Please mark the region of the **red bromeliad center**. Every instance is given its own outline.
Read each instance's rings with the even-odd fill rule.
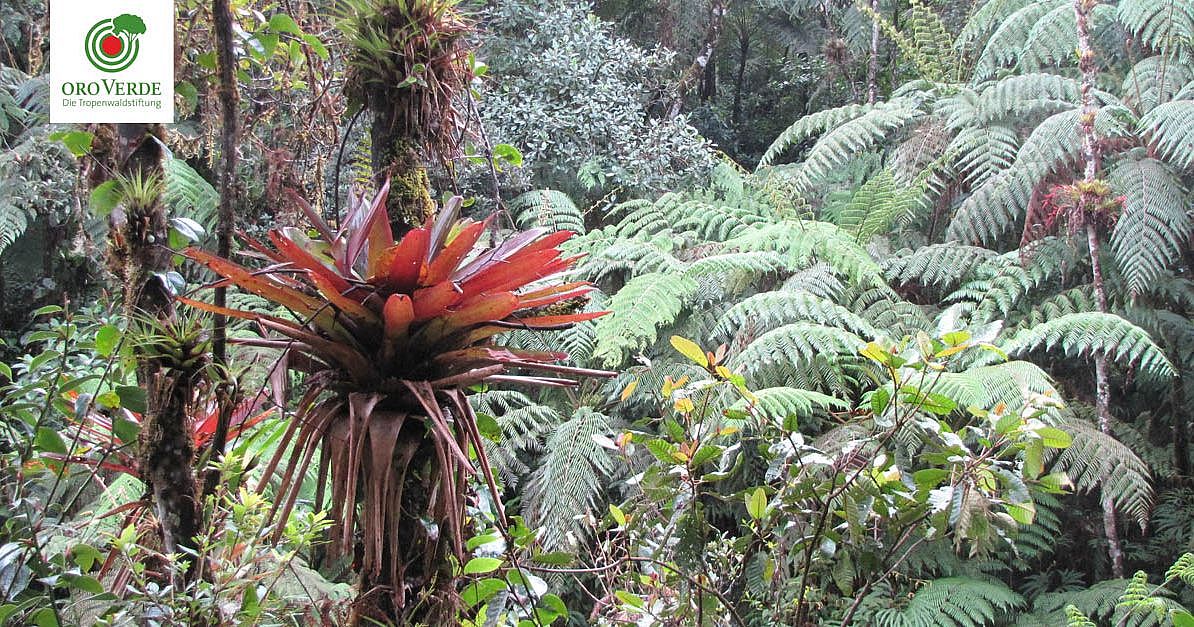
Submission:
[[[107,35],[101,42],[101,51],[107,56],[112,57],[117,55],[123,50],[123,42],[117,37],[113,35]]]

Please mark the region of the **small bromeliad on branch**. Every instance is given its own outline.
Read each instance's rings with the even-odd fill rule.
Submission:
[[[578,258],[564,257],[558,247],[573,234],[538,229],[517,233],[497,246],[481,250],[478,243],[489,223],[457,219],[461,201],[454,197],[435,220],[395,241],[386,208],[388,184],[372,199],[356,198],[336,233],[297,194],[292,197],[307,214],[321,238],[311,239],[297,228],[271,231],[272,249],[256,241],[248,244],[269,263],[256,271],[193,248],[185,253],[230,283],[291,310],[301,322],[249,311],[226,309],[183,297],[182,301],[200,309],[252,320],[272,336],[241,343],[289,350],[291,367],[308,373],[310,385],[285,439],[295,446],[281,446],[265,472],[267,479],[286,459],[275,514],[283,521],[298,497],[304,469],[320,448],[320,477],[331,477],[332,559],[352,554],[358,541],[362,550],[360,592],[354,621],[439,623],[453,614],[455,590],[447,552],[464,559],[466,480],[479,472],[499,503],[475,418],[465,396],[465,387],[484,382],[570,387],[576,382],[553,375],[604,376],[612,373],[556,365],[564,354],[521,351],[495,345],[492,338],[511,328],[553,330],[598,317],[605,312],[553,314],[551,306],[584,296],[593,286],[584,282],[532,286],[569,268]]]

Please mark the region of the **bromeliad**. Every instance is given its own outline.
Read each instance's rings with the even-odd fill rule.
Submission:
[[[220,308],[194,299],[179,299],[197,308],[255,321],[267,336],[240,342],[288,351],[290,367],[309,373],[309,387],[286,436],[295,446],[282,446],[266,470],[266,478],[280,470],[282,479],[275,514],[283,521],[296,501],[305,468],[320,449],[320,477],[330,477],[333,522],[330,558],[350,555],[361,542],[361,589],[354,620],[431,621],[450,615],[455,595],[444,545],[460,560],[464,558],[466,480],[479,471],[493,495],[499,520],[504,518],[475,418],[464,392],[468,386],[483,383],[571,386],[576,382],[563,376],[605,376],[613,374],[558,365],[563,353],[518,351],[495,344],[494,337],[510,329],[558,330],[600,316],[605,312],[553,314],[558,304],[585,296],[593,287],[585,282],[545,282],[570,267],[578,258],[564,256],[558,247],[573,234],[536,229],[517,233],[495,247],[479,247],[490,221],[457,220],[462,200],[453,197],[435,220],[395,241],[386,209],[387,184],[374,198],[355,197],[339,229],[334,230],[297,194],[290,195],[315,226],[312,236],[294,228],[270,231],[271,247],[249,240],[255,255],[265,258],[266,266],[253,270],[194,248],[184,253],[231,284],[288,309],[298,320],[249,311]]]

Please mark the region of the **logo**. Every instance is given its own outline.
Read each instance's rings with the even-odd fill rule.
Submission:
[[[84,48],[87,59],[96,69],[111,73],[120,72],[130,67],[136,59],[140,49],[140,35],[146,34],[146,25],[141,17],[131,14],[123,14],[117,17],[99,21],[90,28],[85,39]]]

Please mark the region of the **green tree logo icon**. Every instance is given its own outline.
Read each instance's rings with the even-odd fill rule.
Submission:
[[[94,67],[102,71],[113,73],[125,70],[136,60],[140,48],[139,37],[146,32],[146,26],[141,17],[130,14],[123,14],[117,17],[99,21],[89,30],[85,40],[85,53],[88,60]]]

